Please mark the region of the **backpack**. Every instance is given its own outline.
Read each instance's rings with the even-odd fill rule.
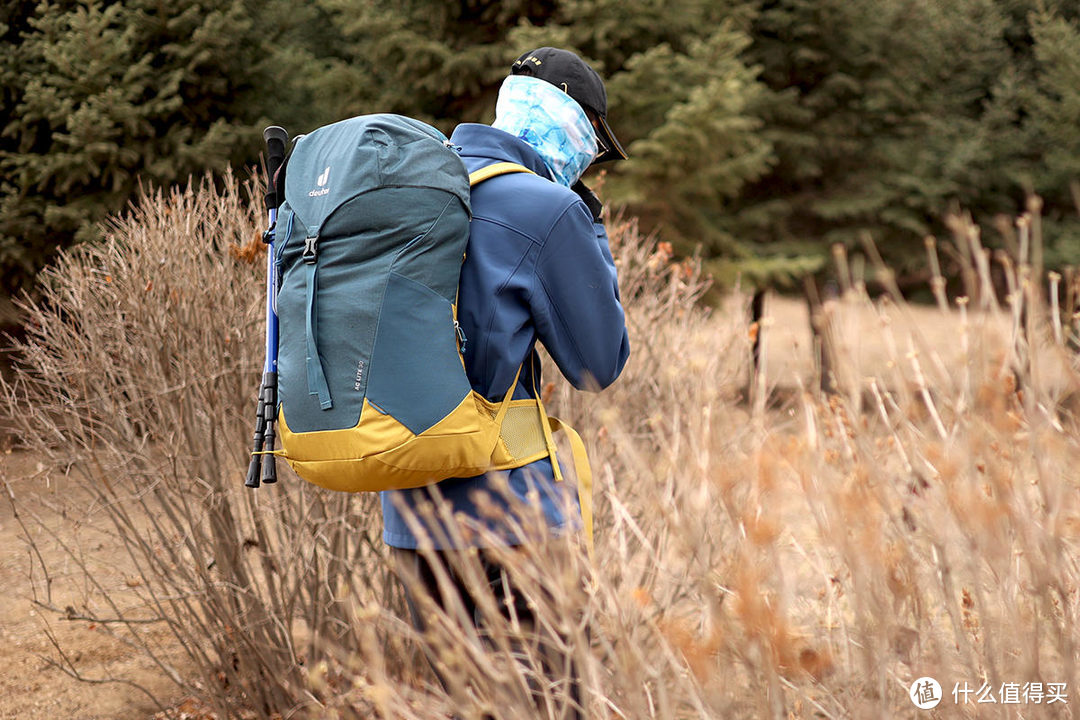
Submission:
[[[275,247],[278,282],[278,426],[282,455],[301,478],[328,489],[354,492],[414,488],[452,477],[464,477],[521,466],[550,455],[557,478],[562,479],[551,433],[564,427],[571,440],[585,516],[586,491],[591,483],[583,445],[573,431],[547,415],[539,399],[511,400],[517,377],[502,399],[492,403],[471,389],[461,351],[467,341],[456,319],[457,288],[469,234],[471,185],[507,172],[531,172],[518,164],[498,163],[468,175],[456,150],[440,131],[419,121],[390,114],[360,116],[323,127],[297,139],[287,162],[283,203],[277,213]]]

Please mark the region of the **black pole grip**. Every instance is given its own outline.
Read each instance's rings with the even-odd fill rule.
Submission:
[[[264,436],[262,461],[261,466],[261,483],[270,484],[277,482],[276,467],[276,458],[273,453],[275,446],[275,421],[277,409],[277,382],[276,373],[270,372],[264,374]]]
[[[267,429],[267,433],[264,446],[265,452],[262,456],[261,471],[261,475],[260,479],[263,484],[272,484],[277,482],[276,465],[276,457],[273,453],[275,443],[273,423],[269,423]]]
[[[260,455],[252,454],[245,482],[245,487],[256,489],[260,487],[260,465],[261,467]]]
[[[255,431],[253,439],[253,448],[244,486],[251,488],[259,488],[261,480],[268,483],[276,481],[276,468],[267,474],[265,458],[269,457],[273,465],[273,455],[263,455],[264,451],[272,452],[274,448],[274,420],[277,409],[277,372],[264,372],[260,388]]]
[[[265,198],[267,210],[279,207],[283,198],[284,188],[276,188],[275,177],[285,158],[286,146],[288,142],[288,133],[279,126],[269,126],[264,130],[263,135],[267,150],[267,190]]]
[[[251,488],[258,488],[260,484],[260,475],[261,455],[257,454],[262,450],[265,434],[265,411],[264,404],[265,392],[261,389],[257,411],[256,426],[253,439],[253,449],[245,482],[245,486]]]

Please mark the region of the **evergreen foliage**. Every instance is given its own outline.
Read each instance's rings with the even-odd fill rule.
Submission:
[[[779,160],[771,173],[743,194],[737,208],[725,218],[725,225],[764,254],[825,257],[832,242],[858,247],[863,236],[870,236],[901,273],[923,262],[923,239],[951,201],[971,205],[977,185],[970,182],[993,153],[993,139],[979,129],[995,81],[1008,67],[1009,53],[1002,36],[1002,22],[992,0],[959,0],[945,8],[935,1],[881,2],[874,0],[785,0],[769,3],[755,20],[749,58],[763,68],[761,78],[774,94],[763,114]]]
[[[229,162],[238,163],[257,156],[259,138],[257,93],[264,90],[253,85],[261,61],[256,19],[247,3],[236,0],[126,0],[122,2],[23,2],[10,7],[4,21],[0,58],[5,112],[0,140],[0,279],[10,292],[60,247],[89,232],[106,213],[120,210],[141,183],[160,185],[180,181],[204,169],[223,170]]]
[[[1045,248],[1044,261],[1052,268],[1076,263],[1080,255],[1080,221],[1076,218],[1080,207],[1080,77],[1080,30],[1076,20],[1041,11],[1033,17],[1032,26],[1037,83],[1029,106],[1025,134],[1031,153],[1027,179],[1032,189],[1046,200],[1044,224],[1047,229],[1046,236],[1053,241]]]
[[[611,167],[602,191],[609,204],[624,204],[687,254],[699,246],[723,281],[738,273],[755,283],[791,283],[825,265],[832,242],[856,248],[869,236],[904,278],[918,282],[925,235],[942,233],[942,217],[951,208],[965,208],[987,226],[986,243],[998,242],[992,219],[1022,210],[1030,191],[1045,197],[1049,266],[1071,263],[1080,248],[1077,202],[1080,158],[1080,7],[1064,0],[579,0],[316,0],[310,3],[243,0],[11,0],[0,11],[0,278],[8,291],[22,284],[56,248],[89,234],[94,222],[124,206],[138,185],[180,182],[193,173],[257,160],[262,126],[274,122],[296,134],[355,114],[384,111],[413,115],[450,132],[458,122],[491,122],[498,87],[514,57],[533,46],[556,45],[575,50],[597,67],[608,81],[611,122],[632,158]]]

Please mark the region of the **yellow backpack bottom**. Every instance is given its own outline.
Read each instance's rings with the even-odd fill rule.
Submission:
[[[415,434],[389,414],[384,413],[365,399],[357,426],[349,428],[296,433],[289,429],[284,407],[279,410],[278,424],[282,445],[282,455],[299,476],[316,485],[335,491],[362,492],[410,489],[430,485],[448,478],[477,476],[486,472],[516,468],[550,456],[556,481],[563,480],[552,432],[565,430],[571,446],[586,537],[591,549],[592,527],[592,479],[587,454],[578,433],[557,419],[548,417],[539,399],[508,400],[493,404],[472,390],[452,412],[422,434]]]

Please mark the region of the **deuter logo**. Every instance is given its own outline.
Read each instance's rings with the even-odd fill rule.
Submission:
[[[309,197],[318,197],[323,196],[329,193],[330,189],[326,186],[329,178],[330,166],[327,166],[321,175],[319,175],[317,179],[317,185],[322,189],[313,190],[309,192]]]

